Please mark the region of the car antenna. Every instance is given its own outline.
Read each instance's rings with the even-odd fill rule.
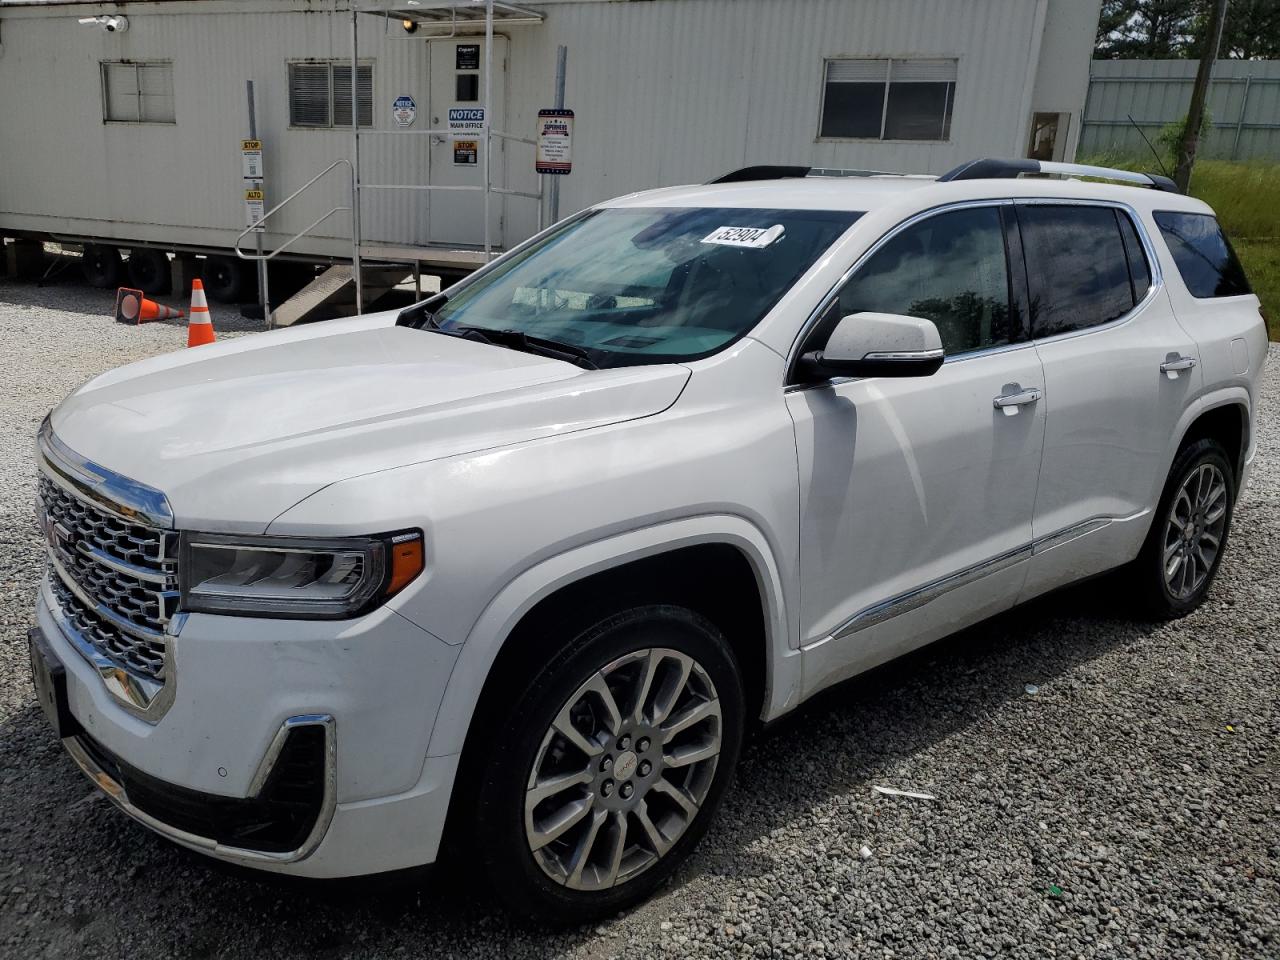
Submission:
[[[1162,173],[1166,177],[1170,177],[1161,157],[1154,147],[1149,139],[1142,130],[1139,124],[1132,118],[1131,114],[1126,114],[1127,118],[1137,131],[1151,151]]]

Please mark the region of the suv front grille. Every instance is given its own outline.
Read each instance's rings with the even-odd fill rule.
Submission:
[[[148,640],[133,636],[115,628],[91,611],[63,582],[56,572],[51,572],[50,581],[54,596],[68,622],[98,653],[129,672],[162,682],[164,678],[165,643],[161,640]]]
[[[54,594],[67,620],[97,653],[128,672],[164,682],[165,627],[176,611],[178,597],[176,534],[123,518],[43,477],[39,477],[38,510],[53,569],[51,579]]]

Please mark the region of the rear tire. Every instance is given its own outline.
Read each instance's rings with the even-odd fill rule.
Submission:
[[[81,270],[85,280],[92,286],[99,288],[111,288],[119,286],[122,264],[120,253],[116,247],[97,244],[86,244],[83,249]]]
[[[127,264],[129,278],[133,286],[147,294],[153,295],[169,293],[171,285],[171,273],[169,259],[163,251],[152,248],[136,248],[131,251]]]
[[[1210,590],[1227,545],[1236,494],[1234,470],[1223,446],[1213,439],[1201,439],[1185,446],[1175,458],[1142,551],[1127,573],[1144,615],[1158,620],[1183,617],[1201,605]]]
[[[744,724],[744,698],[739,668],[726,640],[712,623],[684,607],[648,604],[603,618],[564,641],[514,699],[505,700],[505,714],[486,738],[474,788],[476,798],[465,848],[454,851],[476,864],[502,902],[512,910],[538,920],[575,924],[613,913],[643,899],[668,878],[691,853],[716,812],[737,761]]]

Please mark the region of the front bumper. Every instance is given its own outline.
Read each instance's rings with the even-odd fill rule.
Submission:
[[[423,865],[436,858],[457,765],[457,756],[426,758],[428,741],[457,651],[386,608],[354,621],[317,622],[191,615],[175,644],[174,701],[163,717],[153,725],[125,711],[109,692],[97,671],[61,632],[51,609],[56,602],[46,581],[41,590],[36,619],[50,649],[65,668],[68,706],[84,735],[63,740],[74,761],[126,814],[180,844],[222,859],[274,871],[312,877],[352,876]],[[292,730],[309,726],[323,729],[323,760],[316,772],[323,790],[308,799],[304,829],[276,831],[270,842],[241,827],[271,799],[266,789]]]

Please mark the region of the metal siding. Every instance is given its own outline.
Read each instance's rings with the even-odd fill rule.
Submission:
[[[1149,155],[1149,149],[1127,118],[1131,116],[1154,143],[1163,126],[1186,116],[1197,65],[1195,60],[1094,60],[1080,151],[1084,154],[1108,152]],[[1280,61],[1219,60],[1215,65],[1208,104],[1213,126],[1201,154],[1213,158],[1280,158]],[[1245,103],[1245,77],[1251,78]],[[1235,130],[1241,121],[1238,143]]]
[[[1026,91],[1033,82],[1044,19],[1037,19],[1038,0],[796,0],[655,0],[643,3],[589,2],[537,3],[547,17],[542,25],[509,25],[509,70],[493,75],[507,86],[506,130],[530,137],[538,109],[552,103],[556,45],[569,46],[567,104],[576,111],[573,175],[562,178],[561,216],[611,196],[656,186],[703,181],[737,166],[771,162],[938,173],[973,156],[1022,154]],[[0,138],[0,224],[165,242],[227,246],[241,227],[238,140],[246,135],[245,78],[258,81],[260,137],[265,140],[268,206],[351,149],[348,131],[288,128],[288,60],[349,57],[349,16],[335,1],[276,5],[216,0],[131,7],[129,33],[114,35],[25,7],[21,16],[4,11],[5,46],[0,65],[0,128],[24,133]],[[817,140],[824,58],[839,56],[956,57],[959,61],[951,140],[945,143]],[[173,59],[177,125],[104,125],[101,120],[99,59]],[[377,19],[365,18],[361,30],[361,58],[375,58],[374,122],[378,129],[391,129],[390,101],[409,92],[418,102],[417,130],[430,126],[425,39],[385,38]],[[365,239],[397,244],[422,242],[428,210],[425,191],[365,195]],[[365,182],[424,182],[426,138],[362,138]],[[308,194],[281,217],[269,245],[347,198],[337,170],[323,194]],[[512,143],[495,161],[495,181],[520,189],[535,189],[530,147]],[[350,221],[345,214],[332,218],[322,231],[331,239],[300,241],[295,250],[342,255]],[[505,199],[509,242],[529,234],[537,221],[533,201]]]

